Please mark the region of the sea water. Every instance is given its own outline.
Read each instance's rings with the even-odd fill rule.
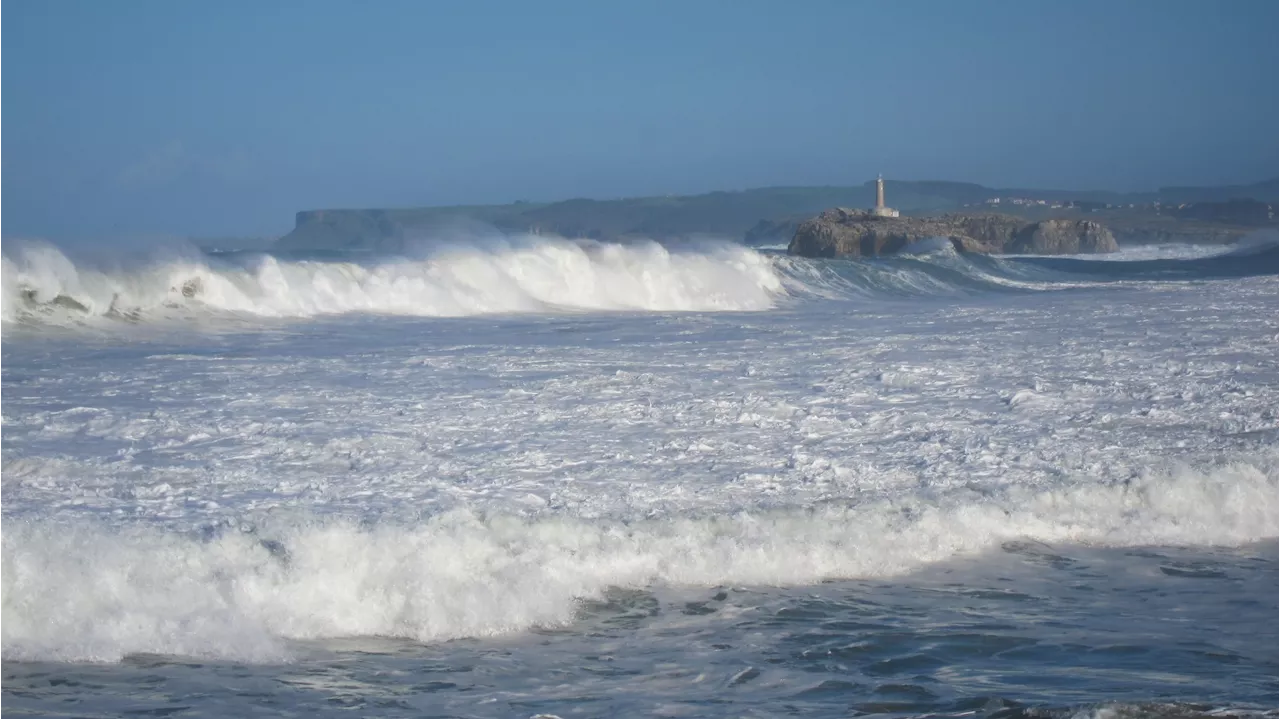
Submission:
[[[3,710],[15,716],[1147,716],[1274,716],[1277,702],[1277,257],[1275,239],[1241,248],[1146,248],[1107,258],[961,257],[944,244],[887,261],[808,260],[723,243],[615,245],[529,236],[440,243],[395,257],[182,252],[94,261],[48,244],[6,245],[3,272]]]

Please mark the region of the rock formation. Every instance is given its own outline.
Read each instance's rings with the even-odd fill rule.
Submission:
[[[1048,219],[1033,223],[1019,230],[1010,243],[1003,248],[1005,252],[1029,254],[1071,254],[1113,252],[1118,249],[1114,236],[1107,228],[1096,222],[1088,220]]]
[[[791,254],[812,257],[872,257],[896,253],[911,243],[934,237],[946,237],[961,252],[1063,254],[1111,252],[1118,248],[1111,232],[1098,223],[1087,220],[1044,220],[1033,222],[1003,214],[959,214],[936,217],[878,217],[867,211],[835,208],[800,224],[788,248]]]
[[[743,243],[751,247],[764,245],[786,243],[793,237],[798,227],[807,217],[791,217],[775,220],[761,220],[755,225],[746,231],[743,237]]]
[[[308,249],[343,250],[351,249],[396,251],[401,249],[404,231],[401,224],[394,215],[395,211],[381,210],[315,210],[297,212],[295,230],[275,243],[275,249],[285,250]]]

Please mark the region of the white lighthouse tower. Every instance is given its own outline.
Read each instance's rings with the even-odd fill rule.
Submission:
[[[885,204],[884,181],[882,175],[878,175],[876,182],[876,202],[875,206],[871,211],[872,215],[878,217],[899,217],[899,212],[895,209],[889,208]]]

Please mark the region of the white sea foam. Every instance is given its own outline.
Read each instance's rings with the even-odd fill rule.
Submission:
[[[1104,254],[1078,254],[1074,258],[1096,261],[1122,261],[1169,260],[1188,260],[1214,256],[1224,252],[1223,245],[1211,245],[1180,243],[1166,243],[1123,246],[1116,252]]]
[[[500,634],[570,622],[580,599],[594,598],[610,587],[816,584],[824,579],[902,575],[929,563],[986,550],[1012,539],[1106,545],[1231,545],[1277,536],[1277,479],[1275,469],[1234,463],[1211,471],[1152,474],[1123,484],[1079,484],[1046,491],[1014,488],[1000,492],[929,492],[859,505],[596,522],[550,514],[529,518],[453,511],[416,524],[384,523],[367,527],[340,520],[296,521],[251,533],[233,532],[208,540],[147,528],[112,528],[88,522],[10,521],[3,536],[3,648],[6,658],[111,661],[133,653],[164,653],[268,661],[288,658],[280,639],[355,636],[399,636],[424,641]]]
[[[255,326],[237,334],[155,333],[145,341],[84,342],[70,334],[6,336],[2,648],[7,658],[116,660],[128,654],[152,652],[271,661],[289,659],[292,638],[389,635],[427,641],[498,634],[572,621],[582,602],[615,588],[773,584],[805,588],[829,578],[896,576],[1017,539],[1104,545],[1231,545],[1276,535],[1275,278],[1251,277],[1228,282],[1157,283],[1151,290],[1001,296],[981,276],[1019,262],[948,256],[860,262],[813,262],[718,246],[683,251],[534,240],[529,246],[468,245],[417,259],[367,264],[273,261],[288,291],[332,274],[502,267],[528,289],[554,272],[509,270],[522,257],[542,269],[559,250],[599,267],[673,268],[715,290],[759,270],[781,279],[794,299],[776,311],[751,314],[546,316],[443,322],[355,315],[280,332]],[[74,293],[145,273],[91,272],[57,254],[36,261],[43,288]],[[967,292],[956,302],[848,303],[850,297]],[[177,257],[154,267],[201,266],[235,286],[254,264],[214,270],[214,260]],[[726,289],[724,297],[782,297],[763,281]],[[174,311],[195,312],[205,300],[174,295],[160,276]],[[1052,285],[1054,270],[1030,265],[1026,281]],[[255,278],[260,307],[283,306],[294,299],[271,299]],[[1142,472],[1164,460],[1197,468]],[[26,272],[15,253],[5,272]],[[514,289],[485,279],[468,286]]]
[[[706,243],[689,249],[669,249],[655,243],[612,244],[544,237],[516,237],[484,242],[457,242],[435,249],[421,258],[386,258],[364,263],[348,261],[286,261],[264,254],[232,260],[198,256],[154,258],[127,266],[102,267],[100,263],[74,262],[60,249],[44,243],[23,243],[4,256],[0,311],[5,321],[113,316],[134,319],[183,315],[183,311],[209,310],[270,317],[304,317],[355,312],[423,316],[466,316],[495,313],[618,310],[678,311],[761,310],[770,308],[784,289],[771,261],[755,251],[727,243]]]
[[[294,318],[355,314],[449,317],[500,314],[599,311],[756,311],[772,309],[785,297],[812,299],[958,297],[976,294],[1076,289],[1106,282],[1147,279],[1140,268],[1124,278],[1097,266],[1100,276],[1084,278],[1012,259],[977,260],[957,254],[945,238],[929,238],[902,252],[903,257],[859,262],[828,262],[767,254],[727,242],[706,242],[673,249],[650,241],[620,244],[537,236],[459,238],[432,244],[416,256],[334,260],[284,259],[266,254],[206,255],[192,249],[128,261],[74,260],[57,247],[43,243],[17,243],[5,253],[0,284],[0,316],[5,323],[68,324],[105,317],[135,321],[204,319],[209,317]],[[1206,248],[1129,249],[1108,259],[1176,258],[1190,262],[1205,258]],[[1237,251],[1252,253],[1276,244],[1265,236]],[[1189,263],[1183,272],[1192,277],[1197,269]],[[1088,263],[1105,257],[1079,257]]]
[[[899,254],[912,256],[927,255],[936,253],[949,254],[955,254],[955,246],[948,237],[928,237],[916,242],[909,244],[900,250]]]

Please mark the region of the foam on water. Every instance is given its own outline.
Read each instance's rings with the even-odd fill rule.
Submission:
[[[6,251],[0,285],[0,316],[6,325],[75,324],[103,318],[135,321],[207,319],[211,317],[300,318],[357,313],[433,317],[596,311],[760,311],[774,308],[783,298],[854,298],[955,297],[975,294],[1073,289],[1103,282],[1250,276],[1270,271],[1263,255],[1276,253],[1276,240],[1263,233],[1229,250],[1189,247],[1126,250],[1115,255],[1066,258],[960,256],[946,238],[928,238],[893,258],[858,261],[828,261],[789,257],[729,243],[705,242],[672,249],[650,241],[620,244],[537,236],[464,239],[433,245],[418,257],[374,257],[338,259],[287,259],[259,253],[203,254],[194,251],[110,264],[72,259],[59,248],[43,243],[20,243]]]
[[[655,243],[611,244],[529,236],[487,241],[459,242],[433,249],[425,258],[384,258],[368,261],[288,261],[271,256],[154,258],[125,267],[74,262],[57,247],[40,243],[19,245],[3,258],[2,319],[52,321],[90,317],[141,319],[187,316],[193,310],[275,317],[304,317],[355,312],[423,316],[464,316],[498,313],[610,310],[686,311],[761,310],[770,308],[783,287],[771,263],[757,252],[736,245],[705,243],[694,248],[669,249]]]
[[[4,709],[42,714],[91,705],[100,713],[247,715],[272,702],[311,716],[750,715],[1047,716],[1164,715],[1172,711],[1273,705],[1277,512],[1275,243],[1251,254],[1111,260],[960,256],[942,244],[926,254],[871,260],[810,260],[723,246],[660,248],[535,240],[460,244],[411,258],[178,254],[112,269],[56,251],[27,263],[12,246],[5,269],[5,325],[0,649],[6,658]],[[219,281],[256,303],[239,310],[207,303]],[[439,295],[478,318],[451,320],[383,314],[442,312]],[[122,288],[155,301],[96,314]],[[766,311],[667,314],[670,307]]]
[[[112,527],[87,521],[11,520],[3,536],[3,648],[6,658],[113,661],[133,653],[158,653],[269,661],[288,658],[280,639],[392,635],[426,641],[501,634],[571,622],[578,600],[600,597],[610,587],[641,588],[653,585],[808,585],[831,579],[899,576],[930,563],[988,550],[1013,539],[1112,546],[1237,544],[1276,536],[1278,498],[1276,468],[1235,463],[1205,473],[1187,470],[1116,484],[1079,484],[1046,491],[1015,487],[1000,491],[925,492],[865,504],[699,516],[592,521],[548,514],[527,518],[456,510],[415,523],[362,523],[317,517],[204,537],[145,527]]]

